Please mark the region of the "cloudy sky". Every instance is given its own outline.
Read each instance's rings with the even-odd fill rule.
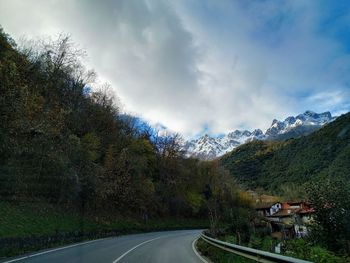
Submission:
[[[161,123],[173,131],[180,132],[186,137],[193,137],[203,133],[218,134],[241,128],[257,128],[266,129],[274,118],[282,118],[309,110],[318,112],[330,111],[334,114],[339,114],[350,110],[350,7],[349,1],[311,1],[307,0],[273,1],[213,1],[199,0],[195,1],[139,0],[92,1],[86,0],[0,0],[0,25],[17,41],[23,36],[30,37],[55,36],[62,32],[70,34],[75,42],[87,51],[88,57],[87,66],[95,69],[101,82],[110,83],[123,105],[123,110],[141,117],[154,124]]]

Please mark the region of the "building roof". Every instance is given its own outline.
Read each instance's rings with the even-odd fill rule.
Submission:
[[[303,204],[307,204],[309,203],[304,200],[289,200],[284,202],[285,203],[286,203],[290,205],[295,204],[300,204],[305,203]]]
[[[313,213],[316,211],[312,208],[308,209],[303,209],[297,212],[300,214],[308,214]]]
[[[287,202],[285,203],[292,204],[301,203],[304,201],[300,200],[288,200],[284,202]]]
[[[285,217],[292,216],[300,210],[301,209],[282,209],[277,212],[269,216],[270,217]]]
[[[280,203],[278,202],[266,202],[262,203],[259,203],[257,204],[255,209],[257,210],[268,209],[273,205],[277,203]]]

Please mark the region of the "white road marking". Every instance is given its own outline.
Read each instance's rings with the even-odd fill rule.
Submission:
[[[158,239],[167,237],[169,236],[162,236],[148,240],[145,241],[135,246],[127,251],[115,260],[114,259],[113,263],[117,263],[118,262],[129,253],[136,249],[137,248],[145,244],[153,241]]]
[[[102,238],[100,239],[92,240],[80,243],[70,245],[41,252],[25,256],[2,262],[3,263],[10,263],[19,261],[23,260],[42,255],[57,251],[58,251],[70,248],[87,244],[103,240],[108,238]],[[166,236],[162,236],[148,240],[145,241],[135,246],[127,251],[115,260],[114,259],[113,263],[117,263],[118,262],[129,253],[139,247],[145,244],[161,238],[169,237],[171,235],[164,235]],[[209,262],[202,258],[195,249],[194,247],[194,243],[196,240],[192,243],[192,248],[194,252],[203,262],[208,263],[210,263]]]
[[[67,246],[54,249],[41,252],[34,254],[29,255],[19,258],[18,258],[3,262],[4,263],[9,263],[18,261],[34,257],[57,251],[62,250],[69,248],[74,247],[91,243],[99,241],[104,239],[106,238],[101,238],[103,239],[98,239],[85,242],[81,243],[79,243]]]
[[[196,239],[192,242],[192,248],[194,252],[201,261],[205,263],[210,263],[200,255],[195,246],[196,241],[197,243],[198,238]]]

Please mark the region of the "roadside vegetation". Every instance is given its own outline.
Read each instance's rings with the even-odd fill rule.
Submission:
[[[212,246],[201,239],[199,239],[196,244],[198,251],[204,256],[208,258],[213,262],[228,263],[252,263],[257,262],[234,254],[227,252],[213,246]]]
[[[50,235],[54,235],[58,233],[71,233],[75,231],[81,231],[86,233],[102,231],[115,231],[121,234],[149,231],[174,230],[179,229],[196,229],[208,227],[208,221],[199,219],[173,218],[155,218],[145,221],[132,218],[121,218],[115,221],[109,222],[102,222],[94,221],[93,218],[83,217],[73,211],[68,211],[60,210],[60,208],[49,204],[41,203],[40,207],[36,204],[21,204],[15,205],[12,203],[0,202],[0,213],[3,215],[0,228],[0,236],[8,238],[15,237],[31,236]]]
[[[222,219],[220,227],[216,229],[211,228],[208,234],[223,241],[270,252],[275,252],[275,248],[279,243],[281,254],[314,262],[327,263],[337,262],[341,263],[350,262],[349,251],[350,234],[349,229],[350,221],[350,184],[342,178],[336,177],[316,181],[305,185],[305,191],[307,199],[312,203],[315,210],[313,218],[312,224],[308,226],[309,231],[308,235],[302,238],[288,239],[278,239],[271,236],[271,230],[264,218],[257,215],[247,201],[247,207],[236,208],[240,212],[233,215],[229,213],[222,213]],[[197,248],[206,256],[210,258],[215,262],[233,262],[236,256],[229,255],[230,253],[222,251],[200,241]]]

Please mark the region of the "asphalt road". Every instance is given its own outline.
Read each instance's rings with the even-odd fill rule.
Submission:
[[[183,262],[188,263],[204,263],[195,253],[192,247],[192,243],[200,234],[201,230],[182,230],[180,231],[173,231],[157,232],[142,234],[137,234],[99,240],[76,244],[70,246],[43,251],[12,259],[8,259],[1,262],[19,262],[42,263],[46,262],[55,263],[61,262],[74,263],[93,263],[97,262],[118,263],[179,263]]]

